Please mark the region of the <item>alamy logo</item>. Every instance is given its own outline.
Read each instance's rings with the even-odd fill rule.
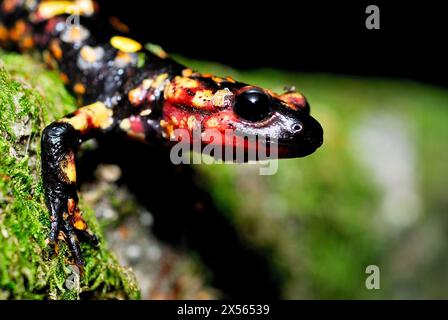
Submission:
[[[376,290],[380,289],[380,270],[378,266],[374,265],[370,265],[366,267],[366,274],[369,274],[365,281],[365,285],[368,290],[376,289]]]
[[[209,129],[202,131],[198,128],[192,130],[192,133],[185,129],[175,129],[169,140],[178,142],[171,148],[170,155],[170,159],[173,164],[211,164],[238,163],[258,161],[262,165],[259,169],[259,175],[272,175],[276,173],[278,168],[278,143],[277,139],[256,135],[247,135],[228,129],[223,132],[215,129]],[[194,152],[190,158],[190,151]]]
[[[378,6],[374,5],[370,5],[366,8],[365,13],[369,15],[366,19],[365,24],[367,29],[370,30],[376,29],[376,30],[380,29],[380,11]]]
[[[75,5],[72,5],[67,7],[67,12],[69,15],[66,19],[66,26],[70,28],[71,27],[79,27],[80,25],[80,17],[81,13],[79,7]]]

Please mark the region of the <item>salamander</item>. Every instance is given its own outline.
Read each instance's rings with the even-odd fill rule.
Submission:
[[[127,26],[113,16],[105,22],[100,21],[99,5],[91,0],[57,1],[22,0],[3,0],[0,5],[0,45],[4,48],[26,52],[37,49],[48,66],[57,70],[65,83],[77,98],[80,108],[47,126],[41,134],[41,154],[42,176],[46,202],[50,215],[49,244],[57,248],[59,240],[63,239],[68,245],[75,264],[81,268],[84,263],[79,243],[84,240],[95,245],[99,242],[96,236],[90,232],[78,206],[77,177],[75,158],[78,147],[87,140],[113,131],[128,138],[165,147],[173,145],[177,140],[172,138],[177,129],[183,129],[192,137],[195,129],[202,133],[212,128],[224,136],[229,132],[269,137],[278,142],[278,158],[302,157],[312,153],[323,144],[323,128],[310,114],[310,107],[305,97],[294,89],[278,94],[266,89],[237,81],[230,77],[222,77],[197,72],[173,60],[162,50],[151,50],[130,37]],[[246,153],[249,145],[233,139],[220,139],[221,147],[243,148]],[[105,37],[100,25],[111,25],[116,34],[107,34],[108,41],[99,41]],[[203,147],[214,142],[201,133],[197,138]]]

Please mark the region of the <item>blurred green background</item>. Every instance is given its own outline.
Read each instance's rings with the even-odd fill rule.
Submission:
[[[243,243],[268,258],[269,267],[280,286],[280,297],[290,299],[349,299],[448,298],[448,215],[448,199],[446,190],[448,154],[448,89],[401,79],[365,78],[325,74],[301,74],[269,69],[238,71],[213,63],[193,61],[180,57],[174,57],[181,62],[197,70],[223,76],[230,75],[239,80],[281,92],[284,86],[293,85],[308,98],[314,116],[324,127],[324,145],[312,155],[299,159],[279,160],[277,173],[270,176],[259,175],[260,164],[238,164],[192,165],[204,180],[204,189],[211,194],[213,201],[237,232]],[[218,286],[216,294],[208,292],[216,271],[201,260],[201,255],[181,247],[176,247],[180,269],[173,268],[183,279],[200,278],[197,291],[207,291],[202,297],[221,297]],[[131,264],[137,274],[156,279],[160,278],[157,270],[147,271],[162,265],[163,257],[170,256],[174,246],[167,245],[151,236],[143,245],[162,251],[161,258],[140,261],[141,269]],[[365,285],[366,267],[374,264],[380,268],[380,290],[368,290]],[[108,244],[118,257],[117,244],[125,249],[128,243],[118,236],[115,244],[109,239]],[[137,211],[134,198],[129,198],[131,210],[120,199],[116,206],[123,211]],[[169,228],[180,224],[171,215],[162,227]],[[167,291],[175,291],[179,288],[166,280]],[[194,273],[181,266],[193,264]],[[147,191],[147,180],[141,179],[144,184],[140,191]],[[136,171],[139,178],[145,173],[139,166]],[[136,235],[137,240],[142,240],[145,229]],[[118,195],[117,187],[112,187],[110,194]],[[139,282],[140,288],[151,287],[147,283]],[[92,185],[91,190],[102,189],[97,185]],[[198,294],[179,297],[197,298]],[[201,217],[190,215],[185,220]],[[148,170],[149,177],[154,174],[154,170]],[[154,188],[161,189],[157,180]],[[88,198],[86,192],[81,191],[83,197]],[[128,229],[137,229],[133,223]],[[101,211],[94,207],[98,216]],[[171,210],[163,206],[164,211]]]
[[[217,64],[193,61],[176,57],[181,62],[197,70],[222,75],[230,75],[241,81],[282,92],[284,85],[293,85],[309,99],[312,113],[324,127],[324,145],[313,155],[300,159],[280,160],[277,174],[270,176],[258,175],[258,164],[228,165],[195,165],[207,178],[208,187],[218,205],[236,225],[242,237],[268,257],[282,281],[282,297],[290,299],[317,298],[349,299],[354,298],[376,299],[383,298],[448,298],[448,215],[448,199],[446,190],[448,154],[448,90],[439,87],[398,79],[363,78],[325,74],[300,74],[268,69],[240,72]],[[367,265],[377,265],[380,269],[380,290],[368,290],[365,285]]]

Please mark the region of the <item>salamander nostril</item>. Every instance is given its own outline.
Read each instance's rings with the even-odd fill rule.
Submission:
[[[303,127],[301,124],[295,124],[292,126],[292,130],[294,133],[298,133],[298,132],[302,131]]]

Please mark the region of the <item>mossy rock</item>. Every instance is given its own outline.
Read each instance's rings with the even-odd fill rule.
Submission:
[[[103,298],[132,299],[139,298],[140,294],[133,273],[119,264],[104,242],[101,229],[92,211],[86,204],[82,203],[85,217],[92,231],[100,237],[101,245],[97,248],[82,244],[85,261],[84,273],[80,276],[70,264],[67,246],[62,244],[57,256],[46,243],[50,225],[49,214],[44,203],[44,198],[40,172],[40,136],[43,129],[48,123],[76,109],[75,101],[65,88],[57,73],[46,70],[44,66],[30,57],[17,54],[0,52],[0,287],[0,299],[56,299]]]

